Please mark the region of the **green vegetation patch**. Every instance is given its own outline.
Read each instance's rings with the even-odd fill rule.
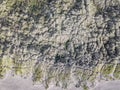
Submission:
[[[33,77],[33,81],[36,82],[40,82],[43,76],[43,73],[41,67],[37,67],[34,71]]]
[[[59,74],[59,80],[62,84],[63,89],[64,88],[67,88],[68,85],[67,85],[70,78],[70,72],[63,72]]]
[[[102,75],[107,76],[112,73],[112,72],[114,68],[114,64],[107,64],[105,65],[104,65],[101,71]]]
[[[3,67],[2,61],[3,61],[0,57],[0,79],[3,78],[4,78],[5,72],[6,74],[5,67]]]
[[[88,70],[84,70],[82,76],[82,80],[85,81],[89,80],[89,79],[91,76],[93,72],[94,71]]]
[[[84,84],[83,86],[83,90],[88,90],[88,86]]]
[[[118,63],[113,74],[114,77],[118,79],[120,79],[120,64]]]

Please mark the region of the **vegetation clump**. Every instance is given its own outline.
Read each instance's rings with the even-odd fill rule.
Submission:
[[[118,63],[113,74],[114,77],[118,79],[120,78],[120,64]]]

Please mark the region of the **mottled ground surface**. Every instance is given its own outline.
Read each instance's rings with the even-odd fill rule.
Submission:
[[[31,81],[36,85],[43,85],[47,89],[51,87],[51,83],[55,86],[60,88],[65,89],[71,86],[78,88],[82,88],[81,87],[85,90],[89,90],[91,88],[95,87],[98,82],[103,81],[112,81],[120,79],[120,0],[0,0],[0,78],[1,80],[5,78],[6,73],[10,71],[13,77],[20,76],[22,80],[18,79],[10,80],[10,82],[6,81],[1,82],[2,86],[7,85],[8,88],[10,85],[6,83],[11,83],[13,89],[16,83],[15,89],[21,89],[29,86],[28,84],[23,85],[23,87],[19,86],[16,82],[16,80],[20,80],[20,83],[25,82],[22,78],[27,78],[31,75]],[[31,89],[35,88],[30,85],[30,88]]]

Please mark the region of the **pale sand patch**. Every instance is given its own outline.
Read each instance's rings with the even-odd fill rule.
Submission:
[[[44,87],[43,85],[33,85],[33,83],[31,79],[32,78],[29,78],[25,79],[19,76],[14,76],[14,77],[8,74],[4,79],[0,80],[0,90],[46,90]],[[120,90],[120,80],[116,80],[114,81],[102,81],[98,83],[98,81],[96,87],[90,90]],[[84,90],[81,88],[77,88],[73,85],[69,85],[68,89],[63,89],[59,87],[57,87],[51,84],[49,88],[47,90]]]
[[[5,78],[1,80],[0,81],[0,90],[46,90],[44,87],[43,85],[33,85],[33,83],[31,79],[32,78],[29,78],[25,79],[19,76],[14,76],[14,77],[9,74],[7,74]],[[47,90],[83,90],[81,88],[77,88],[71,85],[67,88],[69,89],[63,89],[59,87],[53,86],[55,85],[50,85],[50,86]]]
[[[7,75],[5,79],[1,80],[0,81],[0,90],[45,90],[44,86],[40,85],[33,85],[32,80],[29,78],[25,79],[21,77],[17,76],[11,77],[13,76]]]
[[[117,80],[113,81],[103,81],[97,84],[97,86],[93,89],[91,90],[120,90],[120,80]]]

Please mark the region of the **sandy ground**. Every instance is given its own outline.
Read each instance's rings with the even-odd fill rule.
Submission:
[[[15,76],[13,77],[9,75],[7,75],[5,79],[1,80],[0,81],[0,90],[46,90],[44,87],[45,86],[39,85],[33,85],[32,80],[30,78],[24,79],[18,76]],[[48,90],[65,90],[61,88],[60,87],[56,87],[52,85],[47,89]],[[83,90],[80,88],[75,88],[74,86],[70,86],[67,90]]]
[[[113,81],[107,81],[101,82],[92,90],[120,90],[120,80],[117,80]]]
[[[45,89],[43,85],[33,85],[32,80],[30,78],[24,79],[18,76],[13,77],[9,75],[7,75],[5,79],[1,80],[0,81],[0,90],[46,90],[46,89]],[[120,80],[116,80],[114,81],[102,81],[96,85],[96,87],[90,90],[120,90]],[[61,88],[60,87],[56,87],[52,85],[47,89],[47,90],[65,90]],[[70,85],[67,90],[84,90],[80,88],[75,88],[74,86]]]
[[[33,86],[32,81],[29,79],[24,79],[18,76],[16,77],[7,76],[9,77],[4,78],[6,79],[0,80],[0,90],[45,90],[45,89],[42,85],[40,86],[41,85],[37,86]]]

